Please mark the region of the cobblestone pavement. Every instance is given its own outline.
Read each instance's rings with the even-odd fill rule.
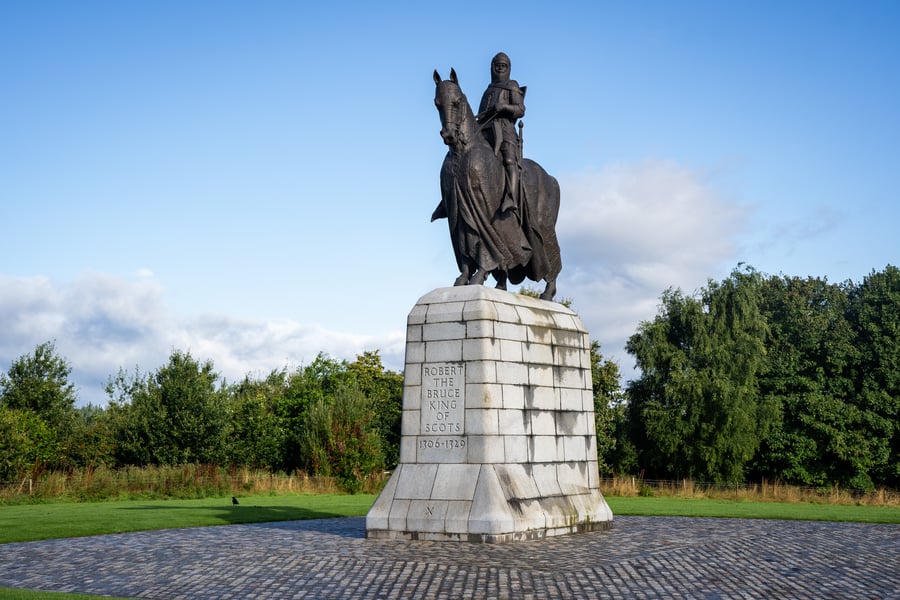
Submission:
[[[173,599],[282,598],[415,598],[438,599],[479,598],[856,598],[900,599],[900,526],[864,524],[693,518],[617,517],[611,530],[503,545],[365,540],[363,517],[170,530],[0,545],[0,586],[143,598]]]

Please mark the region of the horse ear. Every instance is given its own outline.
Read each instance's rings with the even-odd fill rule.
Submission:
[[[435,69],[433,74],[433,78],[436,85],[438,85],[441,81],[441,77],[436,69]]]
[[[455,69],[451,68],[450,75],[450,79],[453,83],[458,85],[458,81]]]

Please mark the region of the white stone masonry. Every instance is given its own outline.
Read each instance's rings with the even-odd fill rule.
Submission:
[[[590,365],[590,339],[579,318],[563,305],[481,286],[439,288],[422,297],[408,316],[400,463],[366,517],[367,537],[382,539],[455,540],[498,543],[600,529],[610,526],[613,514],[600,493]]]

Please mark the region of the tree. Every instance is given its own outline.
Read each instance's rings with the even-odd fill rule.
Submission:
[[[773,420],[773,407],[760,403],[756,386],[757,375],[763,365],[766,324],[759,310],[760,275],[751,269],[733,271],[730,277],[721,283],[710,281],[698,297],[686,297],[679,291],[669,290],[663,294],[660,313],[653,321],[641,323],[638,332],[629,339],[626,348],[636,359],[643,375],[628,386],[630,438],[639,452],[639,463],[658,475],[697,478],[731,482],[742,481],[747,464],[754,455],[765,432]]]
[[[24,355],[13,361],[7,374],[0,374],[0,404],[11,409],[27,410],[32,412],[47,423],[49,427],[60,434],[64,433],[73,416],[76,394],[74,386],[68,379],[72,369],[65,359],[57,355],[54,342],[46,342],[37,346],[31,355]]]
[[[348,373],[353,377],[359,389],[368,400],[373,413],[374,427],[380,438],[385,465],[392,469],[399,461],[399,453],[401,434],[402,399],[404,375],[384,369],[378,350],[374,351],[366,351],[347,366]]]
[[[857,332],[860,357],[856,393],[859,409],[863,414],[862,420],[866,426],[872,454],[868,472],[884,485],[900,488],[900,269],[889,264],[881,273],[872,272],[851,294],[850,317]]]
[[[111,399],[110,405],[115,417],[118,459],[121,464],[144,464],[173,465],[191,463],[219,464],[224,458],[227,417],[224,400],[224,392],[216,387],[217,375],[210,360],[200,364],[190,354],[173,351],[168,363],[151,376],[141,376],[139,372],[130,377],[122,370],[107,386],[107,392]]]
[[[230,427],[227,438],[228,460],[231,464],[274,470],[282,469],[285,461],[284,453],[285,441],[287,432],[283,421],[277,413],[277,407],[283,396],[286,382],[286,370],[274,371],[263,381],[253,381],[248,377],[232,390],[229,405]]]
[[[0,482],[13,481],[41,471],[57,457],[58,443],[56,433],[49,428],[46,422],[37,416],[33,411],[21,409],[13,409],[0,405]]]
[[[847,483],[860,472],[853,464],[848,445],[862,450],[867,444],[859,423],[861,415],[854,404],[853,379],[858,356],[853,328],[847,318],[849,284],[834,285],[821,278],[771,277],[763,282],[761,308],[769,326],[767,341],[766,369],[759,379],[760,395],[781,408],[780,418],[766,438],[754,462],[753,473],[759,477],[769,477],[804,485],[825,485],[835,482]]]
[[[383,467],[383,459],[381,453],[381,441],[375,426],[375,419],[368,400],[354,383],[343,383],[335,391],[332,398],[318,398],[310,408],[301,436],[304,453],[311,471],[319,475],[334,476],[345,490],[351,493],[359,492],[367,475]]]
[[[595,340],[591,342],[590,354],[598,460],[600,472],[629,470],[633,448],[627,447],[627,442],[624,438],[624,426],[625,414],[624,400],[620,386],[620,372],[617,364],[603,358],[599,342]]]

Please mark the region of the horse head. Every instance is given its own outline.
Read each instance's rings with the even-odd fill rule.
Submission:
[[[475,130],[475,118],[467,99],[460,88],[455,70],[451,68],[449,80],[443,80],[436,69],[433,75],[436,87],[435,99],[434,101],[440,117],[442,127],[440,134],[445,144],[453,148],[466,145],[473,137]]]

